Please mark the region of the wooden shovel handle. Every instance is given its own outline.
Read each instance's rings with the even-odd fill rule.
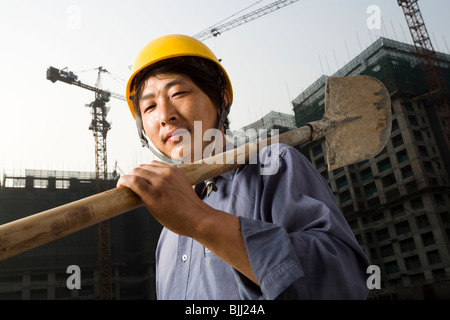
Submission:
[[[0,226],[0,261],[83,229],[144,205],[141,200],[133,191],[125,187],[119,187],[83,199],[4,224]],[[193,163],[181,167],[192,185],[196,184],[237,168],[248,162],[249,155],[258,150],[261,145],[270,145],[270,139],[262,143],[254,142],[204,160],[206,163]],[[306,126],[285,133],[279,136],[279,142],[291,145],[296,145],[311,138],[311,128]]]

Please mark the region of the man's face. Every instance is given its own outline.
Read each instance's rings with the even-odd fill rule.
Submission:
[[[190,161],[199,160],[194,158],[194,143],[198,149],[201,145],[201,153],[211,141],[203,141],[202,137],[205,131],[211,128],[215,128],[218,117],[218,108],[214,106],[211,100],[192,80],[185,76],[177,74],[160,74],[151,77],[145,82],[140,101],[140,109],[143,125],[143,129],[154,145],[165,155],[172,158],[180,159],[184,152],[184,160],[186,160],[186,151],[190,156]],[[197,135],[201,132],[196,132],[196,139],[194,139],[194,121],[201,121],[202,127],[201,136]],[[190,135],[190,139],[186,138],[186,135]]]

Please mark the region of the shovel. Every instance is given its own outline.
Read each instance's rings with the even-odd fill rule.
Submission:
[[[326,155],[329,171],[373,157],[382,150],[390,137],[391,127],[391,109],[389,93],[383,84],[377,79],[367,76],[352,76],[350,77],[329,77],[325,85],[325,112],[322,120],[311,122],[304,126],[263,141],[257,141],[223,153],[181,167],[192,185],[196,184],[215,177],[248,163],[249,156],[258,151],[260,146],[270,145],[271,140],[293,146],[325,137]],[[143,205],[141,199],[132,191],[125,187],[113,189],[64,205],[4,224],[0,226],[0,261],[114,217]]]

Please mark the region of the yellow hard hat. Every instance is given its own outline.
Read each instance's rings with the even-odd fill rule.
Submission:
[[[131,69],[131,75],[127,84],[126,93],[127,103],[134,118],[135,116],[134,109],[131,97],[134,93],[133,80],[138,73],[145,68],[157,62],[167,59],[185,56],[195,56],[207,59],[215,63],[222,70],[225,80],[227,89],[230,99],[230,106],[234,98],[233,97],[232,86],[227,73],[212,51],[204,44],[200,41],[192,37],[184,35],[168,35],[157,38],[146,45],[140,52],[135,59]]]

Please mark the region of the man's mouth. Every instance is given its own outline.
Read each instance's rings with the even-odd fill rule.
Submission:
[[[167,133],[166,134],[163,139],[164,142],[178,142],[182,140],[183,136],[190,132],[189,131],[189,130],[182,128],[177,128],[172,130]]]

